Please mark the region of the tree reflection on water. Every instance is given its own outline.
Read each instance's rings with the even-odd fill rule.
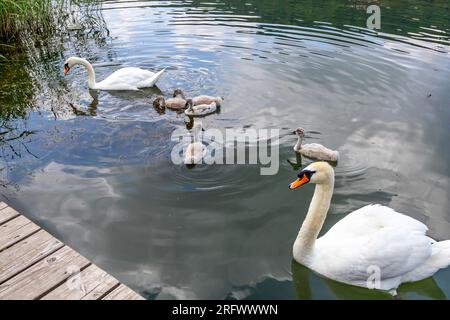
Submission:
[[[82,2],[62,1],[53,9],[59,11],[56,16],[57,32],[49,34],[36,34],[25,32],[13,43],[4,44],[0,38],[0,186],[7,186],[13,184],[7,177],[8,163],[27,154],[35,158],[40,158],[27,145],[31,139],[38,131],[29,129],[29,115],[30,111],[39,112],[51,112],[55,120],[68,118],[81,115],[86,116],[95,116],[97,100],[95,94],[93,100],[87,111],[83,111],[72,103],[73,98],[67,87],[60,65],[54,61],[63,60],[66,52],[83,55],[94,52],[100,47],[108,46],[110,41],[109,32],[100,10],[101,3],[88,1]]]

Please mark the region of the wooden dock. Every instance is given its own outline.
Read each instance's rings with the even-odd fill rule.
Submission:
[[[20,214],[3,202],[0,202],[0,300],[23,300],[28,299],[36,300],[40,299],[45,300],[140,300],[145,299],[95,265],[75,251]]]

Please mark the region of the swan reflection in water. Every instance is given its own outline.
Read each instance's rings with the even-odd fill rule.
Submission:
[[[93,90],[89,90],[90,95],[93,99],[91,102],[87,107],[87,111],[83,111],[82,109],[70,102],[69,105],[73,113],[77,116],[97,116],[97,107],[99,102],[98,97],[99,96],[97,91]]]
[[[297,171],[301,169],[302,165],[302,156],[301,154],[296,152],[295,154],[296,158],[296,160],[294,163],[292,160],[288,159],[286,160],[292,167],[294,171]]]
[[[152,97],[157,96],[163,94],[161,90],[156,86],[149,88],[144,88],[137,91],[107,91],[107,95],[108,94],[121,101],[125,101],[129,100],[135,101],[135,99],[144,99],[148,100],[148,104],[151,105],[150,101]],[[77,116],[97,116],[98,105],[101,105],[100,91],[91,89],[89,89],[89,94],[92,98],[92,100],[87,107],[82,106],[69,102],[69,106],[72,112]],[[155,110],[160,114],[164,114],[166,110]],[[105,101],[109,101],[106,98]]]
[[[428,278],[418,282],[402,284],[397,291],[398,295],[395,297],[391,296],[389,293],[377,290],[373,290],[341,283],[322,276],[316,273],[292,259],[291,266],[292,276],[297,298],[301,300],[322,299],[351,299],[355,300],[388,299],[412,299],[416,298],[435,299],[439,300],[447,298],[432,276]]]

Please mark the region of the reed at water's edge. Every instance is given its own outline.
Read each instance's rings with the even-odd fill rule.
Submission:
[[[50,29],[54,26],[53,19],[54,10],[53,6],[56,2],[49,0],[0,0],[0,39],[6,41],[10,41],[16,38],[24,31],[34,32],[39,33]]]

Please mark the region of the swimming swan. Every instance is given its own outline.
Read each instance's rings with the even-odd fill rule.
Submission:
[[[223,100],[220,96],[214,97],[215,96],[201,95],[193,98],[192,97],[193,104],[194,106],[201,105],[205,104],[208,105],[212,104],[213,102],[216,103],[216,106],[220,106]],[[186,99],[186,98],[182,89],[178,88],[174,90],[173,97],[180,97],[184,99]]]
[[[182,89],[180,88],[178,88],[174,90],[173,94],[173,98],[177,98],[178,97],[183,99],[186,100],[186,98]]]
[[[206,153],[206,148],[204,144],[202,142],[198,141],[198,136],[202,128],[201,123],[196,123],[198,124],[195,124],[193,129],[194,137],[194,142],[188,145],[188,146],[185,153],[184,163],[188,165],[191,164],[198,164],[202,162],[202,160]]]
[[[83,65],[86,69],[88,74],[88,85],[90,89],[97,90],[137,90],[140,88],[150,87],[154,86],[166,69],[164,69],[155,74],[150,71],[134,67],[128,67],[117,70],[101,82],[96,83],[95,72],[91,64],[87,60],[77,57],[70,57],[65,61],[64,68],[64,73],[67,74],[74,65],[79,64]]]
[[[217,96],[218,97],[204,95],[200,95],[193,98],[192,98],[194,106],[199,105],[206,104],[210,104],[214,103],[218,106],[220,106],[222,102],[223,99],[221,97]]]
[[[189,107],[184,111],[187,116],[193,116],[191,117],[200,116],[204,116],[210,114],[215,113],[217,109],[217,106],[215,102],[208,104],[193,105],[193,100],[189,98],[186,102],[186,106]]]
[[[293,255],[295,260],[322,275],[337,281],[357,286],[381,289],[395,295],[397,287],[402,283],[418,281],[429,277],[442,268],[448,267],[450,263],[450,240],[438,242],[425,235],[428,229],[424,224],[412,218],[397,212],[388,207],[379,205],[367,205],[349,214],[338,222],[324,235],[317,239],[329,209],[334,187],[334,170],[327,162],[314,162],[298,173],[298,179],[290,184],[290,189],[295,189],[309,182],[316,184],[315,191],[306,216],[293,246]],[[379,275],[379,282],[370,283],[371,275]]]
[[[298,140],[294,147],[295,151],[300,153],[305,156],[311,158],[318,160],[327,161],[338,161],[339,155],[338,151],[333,150],[329,149],[318,143],[302,144],[305,136],[305,130],[299,126],[293,133],[298,136]]]
[[[162,96],[158,96],[153,102],[153,106],[158,109],[160,110],[165,108],[166,107],[173,110],[178,110],[185,109],[186,107],[186,100],[183,99],[178,97],[176,98],[172,98],[166,99]]]

